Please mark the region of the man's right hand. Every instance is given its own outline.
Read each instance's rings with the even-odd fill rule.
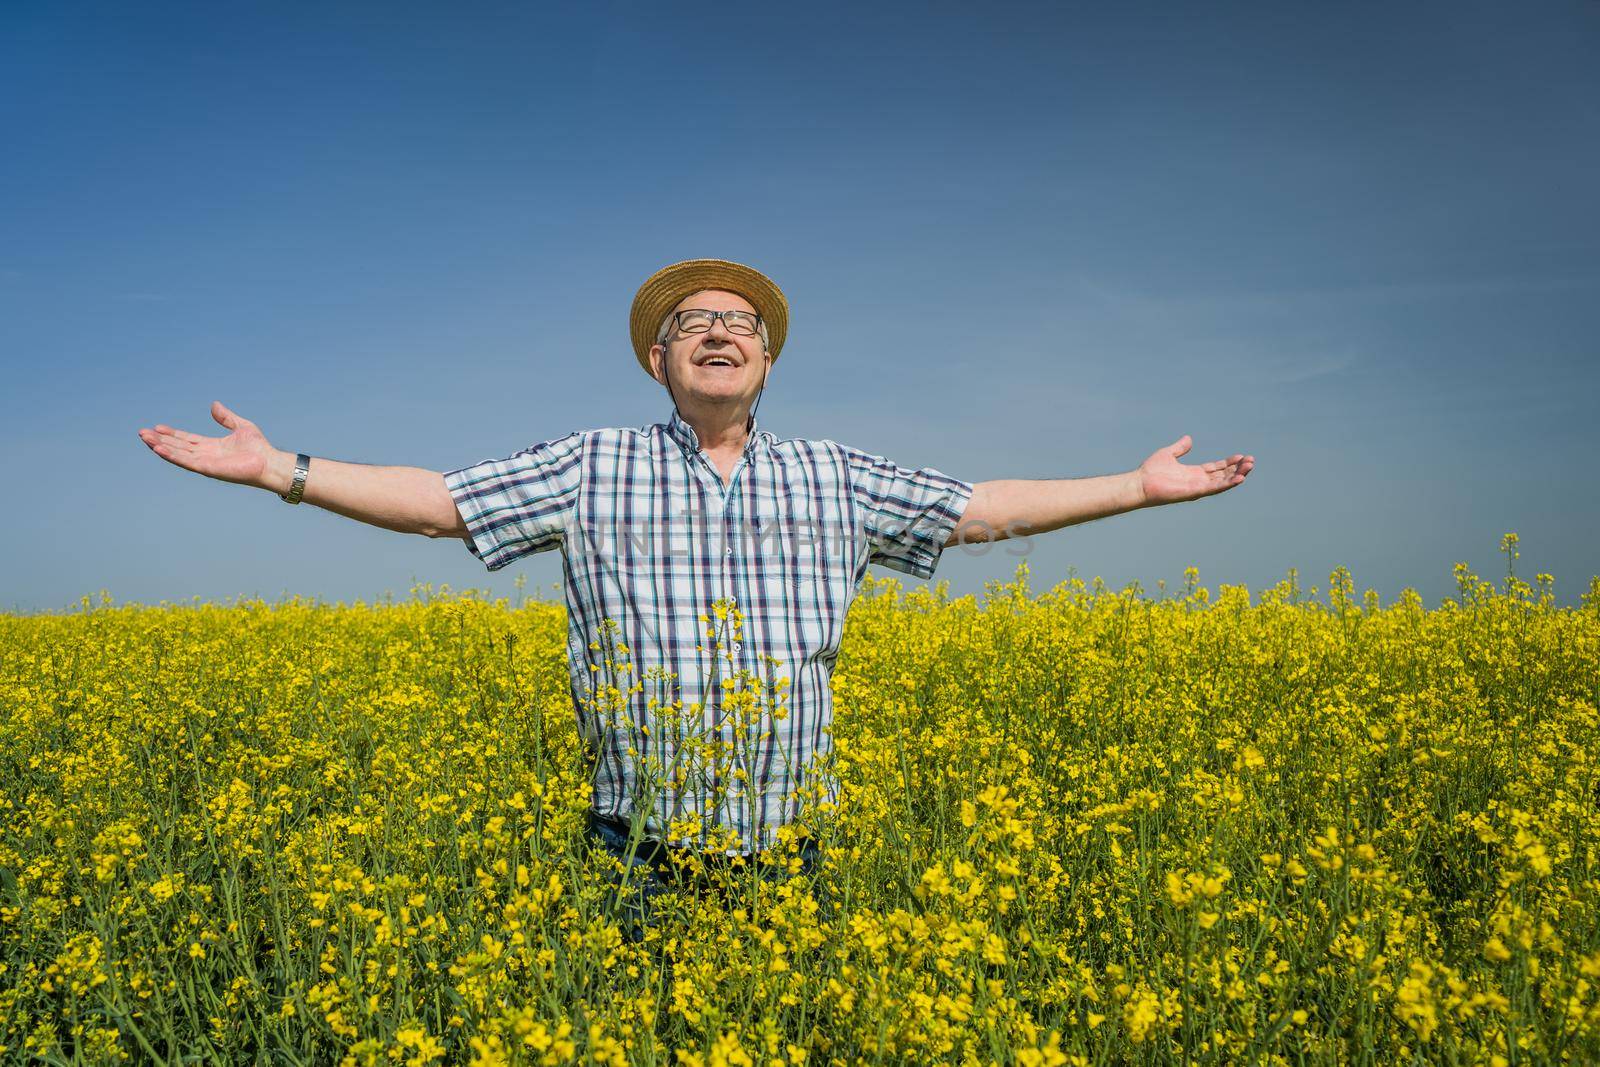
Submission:
[[[215,421],[232,432],[224,437],[209,437],[159,424],[152,429],[138,429],[139,437],[153,452],[175,465],[219,480],[261,488],[271,488],[270,482],[276,472],[272,470],[277,453],[254,423],[232,412],[219,401],[214,401],[210,411]],[[281,491],[287,491],[287,482]]]
[[[384,529],[427,536],[470,539],[470,535],[442,473],[421,468],[347,463],[315,457],[300,501]],[[174,465],[220,480],[266,489],[281,495],[290,491],[296,455],[273,448],[255,424],[214,401],[211,411],[213,419],[232,432],[225,437],[208,437],[158,424],[154,429],[139,429],[139,436],[152,451]]]

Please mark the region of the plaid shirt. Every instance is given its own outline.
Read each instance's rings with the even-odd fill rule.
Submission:
[[[848,608],[871,562],[927,580],[973,492],[973,485],[929,468],[911,470],[829,440],[781,440],[754,425],[727,484],[700,448],[696,433],[675,410],[667,423],[576,432],[444,474],[469,534],[467,548],[493,572],[530,553],[562,548],[571,686],[579,727],[593,757],[591,806],[597,814],[626,821],[645,808],[645,837],[705,849],[710,826],[727,826],[738,833],[738,854],[770,847],[778,827],[797,818],[802,802],[838,802],[838,783],[830,771],[832,704],[830,681]],[[719,600],[743,613],[741,634],[718,611]],[[670,820],[682,818],[700,829],[668,838]]]

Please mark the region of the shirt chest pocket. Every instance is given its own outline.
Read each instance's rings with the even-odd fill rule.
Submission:
[[[816,506],[816,501],[802,497],[780,497],[761,502],[745,535],[751,564],[807,586],[846,572],[849,566],[852,538],[843,509]]]

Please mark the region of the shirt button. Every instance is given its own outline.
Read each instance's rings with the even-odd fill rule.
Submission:
[[[729,556],[733,555],[733,550],[731,546],[727,546],[725,550],[725,554]]]
[[[742,643],[738,641],[734,642],[732,647],[735,652],[738,652],[742,650]]]

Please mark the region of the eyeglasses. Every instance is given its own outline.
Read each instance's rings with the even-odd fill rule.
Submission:
[[[744,336],[756,336],[761,320],[760,315],[736,310],[724,311],[714,311],[703,309],[686,309],[673,313],[678,330],[686,334],[695,334],[709,331],[714,321],[720,318],[729,333]]]

